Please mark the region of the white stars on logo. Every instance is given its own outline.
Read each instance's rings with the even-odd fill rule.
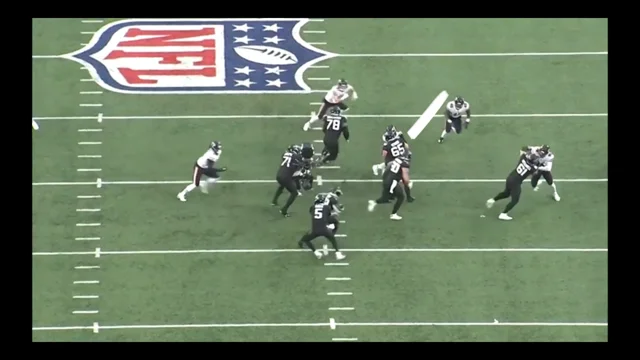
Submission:
[[[245,35],[246,36],[240,37],[234,37],[234,43],[240,43],[249,44],[250,41],[254,41],[254,39],[252,39]]]
[[[239,31],[248,32],[248,30],[253,29],[253,27],[249,27],[246,23],[242,25],[233,25],[233,31]]]
[[[252,85],[257,83],[253,82],[251,82],[248,78],[244,80],[233,80],[236,82],[235,87],[242,86],[248,88]]]
[[[283,69],[278,68],[280,67],[278,66],[270,68],[271,67],[265,67],[266,72],[264,73],[267,74],[273,74],[280,75],[281,73],[287,71]]]
[[[278,25],[277,24],[273,24],[271,25],[262,25],[263,27],[263,31],[272,31],[277,33],[279,31],[277,30],[283,29],[282,27],[278,27]]]
[[[283,82],[279,79],[275,79],[277,80],[265,80],[267,81],[267,85],[265,86],[274,86],[279,88],[283,85],[287,83],[285,82]]]
[[[281,38],[280,38],[276,35],[277,36],[269,37],[264,37],[264,39],[263,43],[272,43],[278,45],[279,43],[280,42],[285,40]]]
[[[251,72],[256,71],[254,70],[249,68],[249,66],[247,66],[240,68],[235,68],[234,66],[235,74],[241,74],[250,75]]]

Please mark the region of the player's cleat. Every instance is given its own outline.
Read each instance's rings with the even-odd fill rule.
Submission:
[[[376,205],[376,201],[372,200],[369,200],[368,203],[368,211],[370,212],[374,211],[375,208],[377,204]]]
[[[538,191],[539,190],[539,186],[537,186],[533,188],[533,191]]]
[[[408,196],[407,198],[407,202],[410,203],[411,203],[415,201],[415,198],[411,196]]]
[[[487,208],[491,208],[494,205],[495,201],[493,198],[486,200],[486,206]]]
[[[503,220],[512,220],[512,216],[511,218],[508,214],[504,213],[501,213],[498,217],[498,219]]]
[[[178,195],[177,193],[177,197],[180,201],[185,202],[187,201],[184,194],[183,193],[179,193]]]
[[[445,138],[439,138],[438,141],[439,144],[442,144],[444,139]]]
[[[308,122],[306,122],[303,126],[303,131],[308,131],[310,127],[310,123]]]
[[[339,251],[335,253],[336,260],[342,260],[346,258],[346,256],[340,252]]]
[[[396,214],[391,214],[390,217],[391,220],[402,220],[402,217]]]
[[[277,202],[273,202],[272,201],[271,206],[278,206]]]
[[[554,193],[553,196],[554,200],[556,201],[560,201],[561,199],[558,193]]]
[[[315,255],[317,259],[321,259],[323,256],[322,252],[319,250],[315,250],[314,252],[314,256]]]
[[[376,164],[372,166],[372,169],[374,176],[378,176],[379,174],[378,169],[378,165]]]
[[[282,214],[280,215],[283,215],[285,217],[290,217],[290,214],[288,212],[284,212],[282,209],[278,211]]]

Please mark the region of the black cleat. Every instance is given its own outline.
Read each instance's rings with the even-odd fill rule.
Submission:
[[[407,202],[411,203],[415,201],[415,198],[413,197],[407,197]]]
[[[280,212],[284,217],[290,217],[290,214],[287,212],[281,209]]]

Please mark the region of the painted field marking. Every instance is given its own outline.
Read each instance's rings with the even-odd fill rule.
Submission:
[[[101,198],[101,195],[78,195],[77,198],[80,199],[97,199]]]
[[[349,277],[328,277],[324,280],[331,281],[349,281],[352,279]]]
[[[309,19],[310,22],[324,22],[324,19]]]
[[[320,169],[340,169],[340,166],[323,165],[321,165],[316,168]]]
[[[83,270],[95,269],[99,269],[101,267],[99,266],[75,266],[74,269]]]
[[[323,104],[320,102],[310,102],[310,105],[316,105],[318,106]]]
[[[91,142],[78,142],[78,145],[100,145],[103,143],[100,141],[95,141]]]
[[[330,318],[329,324],[330,328],[330,329],[335,330],[336,326],[336,323],[334,318]]]
[[[308,67],[310,68],[327,69],[330,67],[327,65],[312,65]]]
[[[314,34],[324,34],[327,32],[323,30],[303,30],[303,33]]]
[[[99,284],[99,281],[95,280],[89,280],[85,281],[74,281],[73,284]]]
[[[121,325],[99,326],[95,323],[91,326],[58,326],[32,327],[32,331],[60,331],[91,330],[95,332],[96,326],[101,330],[115,330],[168,329],[207,328],[262,328],[285,327],[299,328],[300,327],[329,327],[330,323],[253,323],[203,324],[168,324],[146,325],[142,324],[138,325]],[[608,322],[567,322],[563,323],[555,322],[506,322],[502,323],[486,322],[367,322],[369,323],[362,322],[358,323],[336,323],[336,326],[367,327],[416,327],[433,326],[456,327],[476,326],[485,327],[491,326],[522,327],[528,326],[537,327],[608,327]]]
[[[102,239],[99,237],[76,237],[75,240],[78,241],[98,241]]]
[[[96,182],[96,186],[97,188],[101,188],[103,184],[102,180],[101,178],[97,178]]]
[[[98,123],[102,123],[103,121],[103,113],[99,113],[97,117],[97,121]]]
[[[101,256],[101,247],[100,249],[99,247],[95,249],[94,256],[96,258],[100,258]]]
[[[99,223],[77,223],[76,226],[79,227],[96,227],[102,225]]]
[[[98,208],[95,209],[85,208],[83,209],[76,209],[77,212],[99,212],[102,210]]]
[[[94,103],[85,103],[83,104],[78,105],[81,107],[102,107],[103,105],[104,104]]]
[[[76,157],[81,158],[100,158],[103,156],[101,155],[79,155]]]
[[[350,264],[348,263],[324,263],[324,266],[347,266]]]
[[[73,311],[72,314],[97,314],[99,313],[98,310],[83,310],[79,311]]]
[[[318,186],[322,186],[323,184],[323,180],[322,176],[318,175],[317,175],[316,179],[316,183]]]
[[[328,311],[352,311],[356,309],[353,307],[329,307]]]
[[[310,42],[307,44],[314,45],[325,45],[328,43],[324,42]]]
[[[80,91],[80,94],[83,95],[99,95],[104,93],[101,91]]]
[[[372,248],[368,249],[364,248],[346,248],[342,251],[349,252],[378,253],[509,253],[513,252],[526,253],[607,253],[609,249],[603,248]],[[203,254],[207,253],[216,254],[245,254],[268,253],[294,253],[309,252],[305,249],[203,249],[199,250],[136,250],[102,251],[100,255],[155,255],[178,254]],[[58,251],[56,252],[33,252],[31,256],[57,256],[80,255],[94,255],[96,251]],[[325,263],[324,266],[348,266],[349,263],[340,262],[338,263]]]
[[[351,292],[328,292],[327,295],[330,296],[350,296],[354,294]]]
[[[314,143],[323,143],[323,140],[313,140]]]
[[[74,299],[97,299],[100,297],[97,295],[77,295],[72,297]]]
[[[35,130],[39,130],[39,124],[34,120],[32,120],[32,128]]]
[[[309,79],[307,80],[316,81],[329,81],[332,79],[328,78],[319,78],[311,77],[306,79]]]
[[[95,82],[94,79],[90,78],[87,79],[87,78],[79,80],[82,82]]]
[[[85,20],[81,20],[82,23],[103,23],[104,21],[105,20],[93,19],[87,19]]]
[[[88,128],[86,129],[78,129],[78,132],[102,132],[103,130],[104,129],[94,128]]]
[[[85,169],[77,169],[77,172],[99,172],[103,170],[99,168],[87,168]]]
[[[332,338],[332,341],[356,341],[359,339],[355,338]]]
[[[99,188],[103,185],[181,185],[190,184],[191,181],[174,180],[146,181],[103,181],[99,178],[97,182],[34,182],[31,186],[82,186],[86,185],[95,186],[97,183]],[[504,183],[505,179],[412,179],[412,183]],[[219,184],[272,184],[277,182],[274,180],[221,180],[216,183]],[[322,179],[326,183],[380,183],[381,179]],[[553,181],[571,183],[604,183],[608,182],[608,178],[595,179],[580,178],[582,179],[555,179]]]
[[[79,45],[83,46],[83,47],[88,45],[88,43],[82,43]]]
[[[251,119],[294,119],[309,118],[309,114],[303,115],[151,115],[129,116],[103,116],[103,119],[107,120],[205,120],[228,119],[232,120]],[[557,113],[542,113],[538,114],[474,114],[472,118],[521,118],[525,119],[536,118],[577,118],[608,117],[608,113],[567,113],[563,114]],[[383,119],[400,118],[414,119],[418,118],[421,114],[349,114],[348,119],[363,118],[378,118]],[[56,117],[32,117],[32,120],[42,121],[55,120],[95,120],[95,116],[58,116]]]

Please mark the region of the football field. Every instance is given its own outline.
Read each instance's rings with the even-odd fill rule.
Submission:
[[[229,90],[222,93],[123,93],[105,86],[104,73],[62,55],[90,46],[111,46],[99,31],[119,19],[33,19],[32,114],[40,129],[32,134],[32,222],[33,226],[32,341],[363,341],[608,341],[608,164],[608,39],[606,19],[460,19],[452,26],[451,19],[314,19],[295,29],[297,41],[331,54],[296,73],[311,91],[271,93]],[[342,77],[358,90],[358,101],[347,100],[351,142],[342,141],[338,160],[329,167],[314,169],[315,187],[296,200],[287,219],[269,204],[276,189],[275,176],[283,151],[292,143],[313,142],[318,153],[322,150],[322,131],[302,131],[302,125],[319,106],[325,92]],[[401,207],[402,221],[389,221],[390,204],[367,213],[367,200],[379,197],[382,181],[371,173],[371,165],[380,162],[381,135],[388,124],[406,132],[442,90],[470,101],[472,114],[470,127],[438,144],[444,118],[439,113],[416,140],[411,141],[414,202]],[[551,189],[543,180],[537,193],[526,180],[511,223],[496,219],[508,199],[487,210],[484,201],[501,191],[522,146],[548,143],[556,156],[553,172],[562,201],[553,201]],[[310,224],[308,209],[315,194],[338,185],[344,190],[339,239],[347,259],[335,262],[333,254],[321,260],[295,246]],[[225,146],[219,164],[229,168],[208,195],[194,190],[184,204],[175,197],[190,181],[193,163],[214,139]],[[242,61],[227,48],[264,42],[257,29],[241,31],[235,26],[215,43],[229,70]],[[262,30],[270,36],[289,37],[285,30]],[[261,29],[265,20],[236,21]],[[151,63],[142,57],[125,60],[134,65]],[[309,55],[293,51],[300,64]],[[184,82],[194,82],[197,76],[184,76]]]

